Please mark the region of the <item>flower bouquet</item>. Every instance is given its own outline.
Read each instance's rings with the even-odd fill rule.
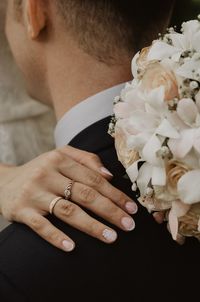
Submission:
[[[200,20],[194,20],[183,23],[181,33],[176,32],[176,28],[170,28],[166,34],[153,42],[151,46],[144,49],[134,56],[132,63],[133,82],[127,83],[120,96],[115,98],[114,107],[114,114],[109,127],[109,133],[114,137],[118,158],[124,166],[131,181],[133,191],[139,190],[139,201],[149,212],[153,212],[157,220],[167,220],[169,229],[174,240],[182,243],[187,236],[193,236],[200,240],[200,88]]]

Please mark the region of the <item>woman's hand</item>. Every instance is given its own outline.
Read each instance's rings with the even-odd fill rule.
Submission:
[[[74,249],[75,245],[73,241],[64,233],[51,224],[48,219],[43,216],[49,215],[49,207],[52,200],[59,196],[63,198],[56,203],[53,213],[56,217],[68,224],[106,243],[111,243],[115,241],[117,237],[117,233],[112,229],[96,220],[87,214],[82,208],[87,208],[110,223],[117,226],[125,231],[130,231],[134,229],[134,222],[131,216],[126,213],[133,214],[137,212],[137,205],[126,195],[111,185],[108,181],[112,176],[109,171],[104,168],[100,160],[96,155],[67,146],[44,154],[24,165],[20,167],[5,167],[0,168],[0,212],[7,220],[20,222],[27,225],[48,242],[57,247],[65,251],[70,251]],[[70,200],[64,200],[64,191],[71,179],[74,181]]]

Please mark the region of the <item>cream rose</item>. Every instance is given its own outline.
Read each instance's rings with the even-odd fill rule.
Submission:
[[[192,205],[191,208],[186,215],[179,218],[179,233],[184,236],[193,236],[200,240],[199,222],[200,216],[200,203],[194,205]]]
[[[179,97],[178,86],[176,79],[176,78],[173,72],[167,69],[158,62],[152,62],[152,63],[148,65],[143,75],[142,82],[142,89],[147,92],[149,92],[156,88],[161,87],[159,86],[164,86],[165,90],[165,100],[168,101],[172,100],[175,98]]]
[[[142,76],[149,63],[148,59],[148,55],[150,50],[150,47],[146,47],[142,49],[140,53],[136,63],[137,63],[139,76],[140,77]]]
[[[126,141],[127,141],[126,137],[126,133],[121,129],[120,128],[116,128],[115,135],[115,144],[118,157],[119,160],[125,168],[127,168],[132,164],[139,159],[139,155],[137,151],[133,150],[129,150],[127,147]]]
[[[176,190],[177,188],[177,184],[180,178],[189,171],[190,171],[189,167],[187,166],[183,163],[176,161],[173,160],[168,163],[166,168],[167,174],[167,178],[168,186],[173,189]]]

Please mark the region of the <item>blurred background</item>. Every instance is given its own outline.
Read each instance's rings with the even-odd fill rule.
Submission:
[[[200,0],[178,0],[175,9],[172,20],[171,25],[177,25],[179,29],[181,24],[184,20],[185,21],[193,19],[196,19],[197,17],[200,13]]]

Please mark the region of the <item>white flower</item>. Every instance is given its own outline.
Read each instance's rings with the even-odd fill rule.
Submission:
[[[134,78],[122,91],[119,102],[115,105],[114,112],[117,119],[115,130],[115,142],[119,160],[123,163],[129,177],[133,184],[132,189],[136,191],[136,185],[140,192],[139,202],[150,211],[166,211],[168,215],[169,226],[173,239],[180,242],[182,235],[200,237],[200,188],[199,184],[200,174],[200,93],[199,89],[200,77],[200,21],[194,20],[183,23],[181,35],[173,30],[169,30],[168,34],[161,40],[154,41],[151,47],[144,49],[135,56],[132,61],[132,71]]]
[[[193,204],[200,202],[200,188],[199,184],[200,174],[200,169],[196,170],[195,170],[187,172],[186,174],[181,177],[177,184],[177,190],[181,200],[186,204],[190,205]]]
[[[135,53],[137,54],[133,57],[131,66],[132,68],[131,67],[132,71],[132,74],[134,78],[137,78],[138,74],[138,68],[137,61],[140,55],[140,52],[137,52],[139,53]]]
[[[181,120],[182,124],[182,127],[180,122],[179,124],[180,130],[179,132],[180,134],[179,138],[171,138],[168,143],[168,147],[169,146],[171,151],[176,158],[183,158],[192,150],[193,146],[195,150],[200,154],[200,114],[198,106],[196,105],[192,99],[183,99],[179,101],[177,109],[177,114],[176,118]]]
[[[185,51],[194,51],[192,50],[199,51],[200,49],[200,44],[199,46],[200,40],[200,23],[196,20],[192,21],[183,23],[183,32],[182,34],[176,33],[169,34],[168,36],[172,41],[173,46],[177,49],[182,52]]]
[[[185,46],[187,50],[190,49],[198,51],[200,51],[200,22],[196,20],[190,20],[192,21],[184,22],[182,25],[182,30],[186,40],[186,44]]]
[[[161,61],[167,58],[168,58],[179,55],[177,56],[181,57],[180,56],[182,52],[182,49],[181,49],[177,47],[172,46],[164,42],[160,41],[155,41],[152,46],[150,50],[148,56],[148,61],[155,60]]]
[[[193,57],[178,68],[176,69],[175,74],[184,78],[199,81],[200,79],[200,57],[199,55],[199,59],[197,59]],[[200,44],[200,41],[199,42]]]
[[[181,54],[185,51],[192,51],[194,50],[198,52],[200,51],[200,22],[196,20],[195,20],[183,23],[182,30],[183,28],[183,33],[181,34],[174,32],[167,35],[168,38],[172,41],[172,45],[170,45],[166,42],[157,40],[158,41],[154,41],[153,45],[150,50],[148,56],[148,60],[155,60],[162,61],[163,59],[170,58],[176,62],[180,59]]]

